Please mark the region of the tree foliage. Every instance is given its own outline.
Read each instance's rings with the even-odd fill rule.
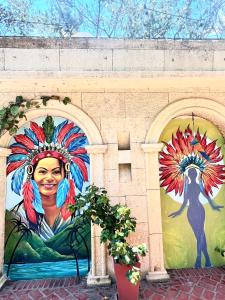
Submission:
[[[33,1],[29,0],[4,0],[4,5],[0,3],[0,18],[1,22],[0,31],[1,35],[37,35],[67,37],[71,37],[79,31],[83,31],[91,33],[95,37],[142,38],[150,39],[153,38],[181,38],[192,39],[215,38],[224,38],[225,4],[223,0],[206,0],[202,1],[194,0],[89,0],[46,0],[42,6],[35,4],[37,0]]]

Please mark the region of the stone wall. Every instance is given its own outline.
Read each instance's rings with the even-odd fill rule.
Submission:
[[[99,131],[107,150],[104,156],[104,184],[109,193],[112,203],[118,203],[127,204],[132,210],[133,215],[138,219],[137,232],[130,237],[133,242],[146,242],[150,248],[150,253],[143,261],[142,268],[144,273],[159,271],[163,271],[162,237],[160,204],[153,210],[152,201],[160,203],[157,157],[160,146],[155,150],[156,154],[148,167],[148,154],[142,150],[142,145],[157,144],[159,140],[153,140],[150,129],[155,119],[160,124],[159,115],[164,121],[182,114],[182,110],[191,105],[188,114],[196,110],[196,115],[205,117],[213,121],[224,134],[225,128],[222,119],[218,119],[214,113],[207,108],[208,103],[219,105],[221,111],[225,110],[225,41],[178,41],[112,40],[85,38],[77,38],[69,40],[49,40],[21,38],[0,38],[0,104],[5,105],[19,95],[38,98],[42,95],[58,95],[63,97],[67,96],[72,99],[72,104],[77,107],[89,117],[95,124]],[[109,259],[107,272],[112,273],[111,259]],[[153,131],[159,133],[164,129],[157,125]],[[0,146],[6,146],[3,138]],[[153,180],[153,185],[149,184],[149,180]],[[41,112],[47,112],[47,108]]]

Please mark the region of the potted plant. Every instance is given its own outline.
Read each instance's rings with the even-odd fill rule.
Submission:
[[[114,268],[117,285],[119,300],[134,300],[138,299],[138,294],[140,279],[140,257],[146,256],[147,249],[145,243],[137,246],[131,246],[126,240],[130,232],[134,232],[136,227],[136,219],[130,215],[131,211],[128,207],[120,204],[110,205],[110,201],[104,188],[99,188],[93,185],[90,185],[85,194],[79,194],[76,198],[76,204],[68,207],[74,213],[78,210],[91,220],[95,224],[99,225],[102,229],[100,237],[101,243],[107,243],[107,246],[109,253],[114,259]]]

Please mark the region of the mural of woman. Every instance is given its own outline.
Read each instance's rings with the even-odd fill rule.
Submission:
[[[68,204],[74,204],[75,190],[82,191],[83,183],[88,180],[88,175],[87,166],[89,163],[89,158],[84,147],[87,142],[87,138],[80,128],[67,120],[60,123],[55,127],[53,117],[47,116],[41,127],[36,122],[30,122],[30,128],[24,130],[24,134],[19,134],[14,137],[15,142],[10,146],[12,153],[8,158],[7,175],[14,171],[11,181],[11,187],[12,191],[19,195],[23,195],[23,200],[12,209],[16,214],[21,217],[28,227],[37,233],[43,240],[47,240],[64,229],[73,222],[70,211],[68,209]],[[26,172],[27,176],[24,182]]]
[[[209,255],[208,255],[206,239],[204,228],[205,218],[205,212],[204,208],[199,199],[200,192],[202,193],[208,201],[210,205],[213,210],[220,210],[224,206],[215,205],[211,199],[204,191],[201,187],[196,181],[197,176],[197,172],[195,168],[190,168],[188,171],[188,176],[190,179],[190,183],[188,183],[188,179],[186,176],[185,180],[184,195],[184,200],[179,210],[170,214],[169,217],[175,217],[180,215],[186,206],[188,204],[189,204],[188,208],[187,213],[188,220],[191,226],[197,241],[197,256],[195,264],[195,268],[201,268],[201,254],[205,255],[205,267],[211,267],[211,263]]]
[[[213,210],[219,211],[223,206],[214,204],[214,203],[210,196],[213,194],[213,188],[218,188],[219,185],[223,184],[225,177],[225,173],[224,164],[217,164],[224,159],[221,153],[220,148],[216,147],[216,141],[209,142],[206,137],[206,133],[202,136],[198,129],[195,135],[188,126],[183,132],[178,129],[175,136],[173,135],[170,143],[165,143],[165,147],[160,153],[160,173],[161,187],[165,188],[166,193],[175,192],[175,195],[183,196],[183,201],[181,207],[176,211],[168,215],[173,218],[180,215],[186,206],[188,206],[187,213],[187,217],[196,239],[197,245],[197,255],[194,267],[199,269],[201,266],[201,255],[205,255],[205,267],[211,267],[211,261],[208,252],[204,226],[205,222],[205,211],[203,206],[200,201],[200,193],[204,196]],[[200,177],[197,179],[198,172]]]

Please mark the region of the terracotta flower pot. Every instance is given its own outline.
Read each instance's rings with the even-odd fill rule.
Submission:
[[[117,287],[118,293],[118,299],[121,300],[138,300],[139,291],[140,281],[135,285],[134,285],[130,282],[126,276],[126,272],[132,268],[131,266],[120,264],[114,262],[114,269]],[[135,266],[139,268],[140,268],[140,263],[137,263]]]

